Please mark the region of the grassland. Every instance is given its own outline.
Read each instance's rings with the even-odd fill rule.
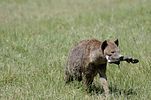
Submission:
[[[139,59],[140,63],[134,65],[122,62],[120,69],[115,65],[108,65],[107,73],[110,90],[109,100],[151,100],[151,28],[151,0],[0,0],[0,100],[99,100],[103,98],[102,90],[99,86],[98,76],[94,82],[98,88],[92,94],[86,94],[82,86],[82,83],[74,82],[68,85],[64,85],[64,69],[68,52],[74,44],[83,39],[94,38],[101,40],[118,38],[120,42],[120,47],[122,54],[131,55]]]

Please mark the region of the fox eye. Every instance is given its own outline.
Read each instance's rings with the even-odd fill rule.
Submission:
[[[112,54],[116,52],[114,51],[111,52]]]

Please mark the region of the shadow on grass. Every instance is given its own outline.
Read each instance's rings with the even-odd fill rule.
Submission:
[[[123,95],[124,93],[125,96],[136,95],[137,95],[137,92],[135,90],[131,88],[127,89],[121,89],[116,86],[111,86],[109,87],[110,93],[110,94],[119,95]],[[104,91],[101,87],[97,87],[93,85],[92,88],[91,92],[92,96],[94,94],[100,94],[104,93]]]
[[[117,95],[118,96],[123,95],[127,97],[129,96],[136,95],[137,95],[136,89],[135,91],[133,88],[126,89],[122,89],[118,87],[115,85],[111,85],[110,87],[109,85],[110,94]],[[95,86],[95,84],[93,84],[88,93],[90,93],[90,95],[95,95],[98,94],[96,95],[104,94],[104,92],[103,88],[99,86]],[[80,81],[80,85],[79,82],[71,82],[73,83],[72,86],[82,90],[82,91],[86,91],[84,88],[82,83]]]

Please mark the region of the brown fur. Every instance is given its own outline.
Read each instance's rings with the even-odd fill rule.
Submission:
[[[69,54],[66,68],[65,69],[65,79],[66,83],[67,83],[73,80],[77,80],[79,81],[83,80],[84,83],[87,88],[89,88],[91,85],[95,76],[98,74],[99,74],[101,82],[102,85],[106,95],[109,91],[108,86],[106,72],[107,61],[109,61],[106,59],[106,55],[110,56],[110,60],[118,58],[119,54],[118,44],[118,40],[114,41],[106,41],[106,40],[103,42],[100,41],[95,39],[90,39],[92,40],[84,40],[80,42],[74,47],[72,49]]]

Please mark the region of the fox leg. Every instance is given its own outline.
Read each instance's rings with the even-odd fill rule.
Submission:
[[[104,65],[100,65],[99,73],[101,84],[103,87],[105,94],[106,98],[109,94],[109,89],[107,80],[106,71],[106,64],[102,64]]]

